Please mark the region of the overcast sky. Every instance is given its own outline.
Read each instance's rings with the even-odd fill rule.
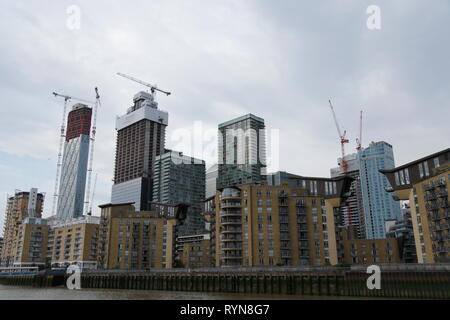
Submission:
[[[47,193],[44,216],[50,215],[55,177],[62,101],[50,95],[53,91],[93,100],[95,86],[99,87],[103,102],[99,114],[94,170],[98,175],[94,214],[99,215],[98,204],[109,202],[112,181],[116,133],[114,127],[116,115],[122,115],[132,103],[133,94],[145,88],[114,74],[122,71],[173,92],[170,97],[158,96],[159,108],[170,112],[166,147],[180,149],[189,155],[203,157],[180,140],[180,128],[191,129],[199,120],[205,132],[215,132],[217,124],[249,112],[264,118],[268,129],[278,129],[280,136],[280,170],[311,176],[328,176],[340,153],[340,145],[328,105],[328,98],[332,97],[339,120],[351,139],[346,151],[353,153],[358,132],[360,108],[364,110],[363,145],[383,139],[393,145],[397,166],[449,147],[450,55],[449,31],[450,2],[446,0],[420,1],[309,1],[236,0],[220,1],[193,0],[189,1],[18,1],[0,0],[0,93],[1,97],[0,136],[0,227],[4,218],[7,194],[13,194],[15,189],[28,190],[34,186]],[[371,30],[367,27],[367,6],[378,5],[381,11],[381,29]],[[79,6],[81,17],[79,30],[73,15],[66,10],[72,5]],[[205,133],[205,144],[215,144],[215,138]],[[210,165],[213,160],[203,155]]]

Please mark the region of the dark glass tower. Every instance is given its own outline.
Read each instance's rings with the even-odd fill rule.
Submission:
[[[184,155],[182,152],[170,151],[162,155],[156,157],[155,166],[155,171],[153,183],[153,202],[176,205],[181,203],[188,205],[186,218],[181,225],[177,226],[177,236],[184,236],[198,234],[204,232],[204,220],[201,214],[202,209],[201,205],[205,197],[205,161]]]

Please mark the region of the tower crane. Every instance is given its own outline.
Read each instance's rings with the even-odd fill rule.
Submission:
[[[356,149],[359,151],[362,150],[362,126],[363,110],[360,111],[360,115],[359,132],[359,137],[356,139],[357,147]]]
[[[345,144],[350,142],[349,141],[346,137],[346,131],[345,129],[342,133],[331,101],[331,99],[329,99],[329,104],[334,120],[338,133],[340,139],[341,149],[341,167],[344,175],[345,177],[348,173],[348,168],[347,163],[344,157],[345,157]],[[347,216],[347,224],[348,226],[352,226],[352,213],[348,197],[344,202]]]
[[[52,210],[52,215],[56,215],[55,214],[57,204],[58,194],[58,190],[60,175],[62,164],[62,149],[65,136],[65,125],[67,110],[67,104],[69,100],[73,100],[89,104],[93,104],[93,102],[83,99],[77,98],[72,96],[60,94],[55,92],[51,93],[57,98],[64,98],[64,104],[63,111],[62,120],[60,128],[60,139],[58,152],[57,169],[55,183],[53,199]]]
[[[116,74],[118,75],[128,79],[141,84],[150,88],[151,93],[153,97],[155,97],[156,91],[166,94],[168,96],[172,93],[159,89],[156,85],[152,85],[148,83],[133,77],[119,72]]]
[[[96,132],[97,111],[99,106],[101,105],[99,92],[97,87],[95,87],[95,91],[96,99],[94,106],[93,115],[93,119],[91,128],[90,143],[89,162],[87,174],[88,174],[87,179],[84,212],[87,216],[93,210],[89,210],[90,194],[91,180],[93,168],[94,149]],[[92,209],[92,205],[91,208]]]
[[[92,208],[95,195],[97,181],[98,173],[96,173],[94,181],[94,184],[92,194],[91,200],[89,208],[89,211],[87,213],[88,216],[91,216],[92,214]]]
[[[333,106],[331,102],[331,99],[329,99],[329,104],[334,120],[338,133],[340,139],[341,149],[342,160],[341,161],[341,168],[342,168],[345,175],[346,175],[348,171],[347,164],[344,158],[345,154],[345,144],[350,142],[349,141],[346,137],[346,131],[344,130],[342,134],[335,112]]]

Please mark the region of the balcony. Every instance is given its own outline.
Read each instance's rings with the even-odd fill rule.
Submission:
[[[241,228],[233,227],[228,225],[221,227],[221,234],[232,233],[242,233],[242,229]]]
[[[432,202],[434,203],[427,203],[425,206],[427,211],[439,210],[438,209],[440,208],[437,202]]]
[[[428,183],[423,185],[422,188],[425,191],[429,191],[435,188],[435,185],[433,181],[432,181]]]
[[[228,216],[237,216],[241,217],[242,214],[240,210],[224,210],[226,211],[221,211],[220,214],[221,217]]]
[[[437,204],[438,208],[448,208],[449,206],[449,202],[446,200],[440,200],[442,201],[437,201]]]
[[[222,217],[221,222],[222,225],[241,225],[242,222],[240,218],[238,219],[234,219],[230,217]]]
[[[433,246],[433,251],[436,252],[441,253],[445,253],[450,252],[450,246]]]
[[[222,202],[221,204],[221,208],[241,208],[241,203],[239,202]]]
[[[445,190],[441,190],[436,192],[436,196],[439,197],[448,197],[448,192],[445,188]]]
[[[241,195],[241,191],[233,188],[225,188],[222,192],[220,198],[221,200],[232,199],[240,199]]]
[[[222,250],[238,250],[236,249],[240,250],[242,249],[242,245],[241,244],[237,244],[227,243],[225,245],[224,243],[221,247]]]
[[[237,242],[242,241],[242,237],[239,235],[232,234],[228,233],[229,234],[224,234],[220,237],[220,241],[225,242]]]
[[[437,198],[436,192],[435,194],[434,192],[432,193],[426,194],[424,198],[426,198],[424,199],[428,201],[432,200],[436,200]]]
[[[284,198],[288,197],[288,192],[284,190],[280,190],[278,193],[278,195],[280,198]]]

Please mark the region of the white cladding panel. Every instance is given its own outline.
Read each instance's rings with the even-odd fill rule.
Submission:
[[[116,130],[120,130],[142,120],[147,119],[158,123],[162,123],[164,125],[168,125],[168,113],[151,107],[146,106],[138,109],[128,114],[126,114],[120,117],[117,117],[116,122]]]

